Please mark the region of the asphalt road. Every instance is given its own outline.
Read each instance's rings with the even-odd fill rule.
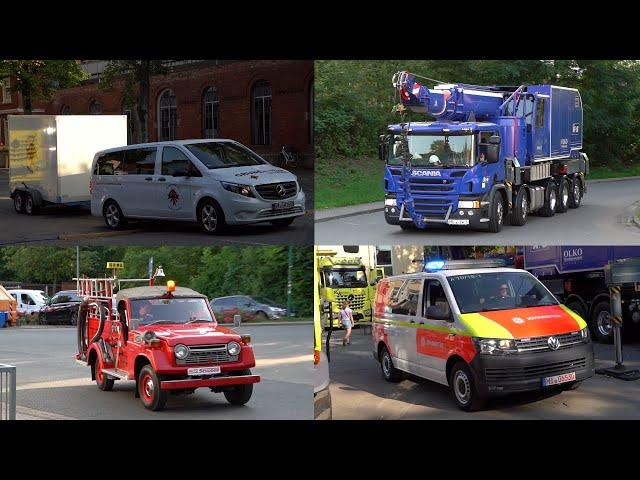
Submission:
[[[367,420],[386,419],[404,420],[417,419],[496,419],[505,420],[530,419],[640,419],[640,380],[625,381],[599,375],[586,380],[577,390],[564,392],[529,392],[498,398],[491,401],[485,411],[466,413],[456,407],[447,387],[425,380],[413,377],[396,384],[385,382],[371,351],[371,337],[368,330],[358,329],[353,331],[350,346],[342,347],[342,331],[334,332],[332,336],[330,370],[333,419]],[[612,346],[595,344],[597,368],[614,366],[614,352]],[[624,346],[625,365],[632,368],[640,368],[640,340]]]
[[[193,395],[170,396],[164,411],[154,412],[145,409],[139,399],[134,398],[135,386],[134,381],[117,381],[112,392],[101,392],[90,378],[90,370],[74,361],[76,328],[0,329],[0,362],[17,366],[17,419],[241,419],[313,419],[313,368],[310,341],[310,325],[266,326],[245,326],[235,329],[242,333],[251,333],[257,365],[251,372],[261,375],[261,382],[254,385],[253,396],[244,407],[231,406],[221,393],[213,393],[206,389],[197,389]]]
[[[384,213],[379,211],[323,221],[316,223],[315,240],[317,244],[332,244],[338,242],[343,244],[411,244],[452,245],[529,245],[533,244],[608,245],[618,245],[640,244],[640,228],[631,222],[631,217],[640,205],[640,179],[605,181],[588,184],[588,190],[580,207],[548,218],[531,215],[523,227],[505,225],[500,233],[495,234],[484,231],[476,231],[455,227],[438,226],[424,231],[403,231],[400,227],[387,224],[384,219]]]
[[[314,239],[313,232],[314,223],[313,212],[313,170],[299,170],[294,172],[299,178],[306,195],[307,214],[299,217],[287,228],[277,228],[268,223],[232,227],[222,235],[210,236],[201,231],[200,226],[194,223],[149,221],[141,222],[131,222],[129,228],[120,232],[113,232],[108,229],[101,217],[93,217],[87,209],[56,207],[44,208],[38,216],[19,215],[14,211],[12,201],[9,197],[8,175],[6,170],[0,170],[0,226],[0,245],[15,244],[98,245],[159,245],[163,244],[180,245],[271,245],[280,244],[311,245]]]

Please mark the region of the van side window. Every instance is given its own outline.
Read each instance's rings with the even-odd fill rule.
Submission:
[[[130,149],[125,151],[124,168],[124,173],[131,175],[153,175],[155,170],[155,165],[157,148],[153,147],[151,148],[146,148]]]
[[[111,175],[120,174],[122,169],[124,153],[125,152],[120,151],[103,154],[99,157],[96,163],[94,174],[99,175]]]
[[[429,280],[425,288],[425,292],[426,294],[424,299],[423,312],[425,312],[428,307],[433,306],[438,306],[444,308],[446,311],[451,312],[451,309],[444,290],[441,284],[438,280]]]
[[[392,281],[390,286],[392,290],[389,301],[389,306],[392,314],[411,315],[416,315],[417,313],[418,299],[422,285],[422,280],[418,279],[413,279],[405,282],[400,280]]]
[[[193,166],[191,160],[181,151],[177,148],[173,147],[164,147],[162,154],[162,175],[174,176],[173,175],[175,171],[180,170],[195,173],[191,176],[201,176],[199,172],[195,166]],[[196,175],[195,172],[198,172]]]

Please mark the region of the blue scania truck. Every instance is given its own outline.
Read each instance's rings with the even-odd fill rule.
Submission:
[[[578,89],[548,85],[484,86],[461,84],[439,84],[431,89],[419,83],[417,75],[404,71],[394,74],[393,83],[400,101],[395,109],[401,113],[401,123],[388,126],[386,134],[380,136],[379,155],[385,162],[385,220],[404,229],[426,229],[436,224],[455,225],[498,232],[505,222],[518,226],[525,225],[529,213],[549,216],[579,207],[586,188],[585,178],[589,169],[589,159],[582,149],[583,127],[583,105]],[[429,115],[434,121],[405,121],[406,110]]]

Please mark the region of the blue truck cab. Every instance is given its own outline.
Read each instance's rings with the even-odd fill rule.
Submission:
[[[455,225],[499,231],[506,219],[513,225],[525,225],[528,214],[536,212],[548,216],[578,207],[586,190],[584,178],[588,170],[588,158],[582,150],[582,102],[578,90],[548,85],[509,87],[493,86],[487,87],[459,84],[445,84],[429,89],[419,84],[411,73],[400,72],[393,77],[402,101],[402,108],[436,117],[434,121],[400,123],[388,126],[386,134],[380,136],[379,157],[385,161],[385,218],[387,223],[407,228],[426,229],[435,224]]]

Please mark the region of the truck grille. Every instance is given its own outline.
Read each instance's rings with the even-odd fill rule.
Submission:
[[[582,357],[577,359],[540,365],[521,367],[497,368],[489,368],[485,369],[486,382],[497,382],[512,381],[536,379],[548,376],[557,375],[586,368],[586,358]]]
[[[258,214],[257,218],[266,218],[283,215],[289,214],[300,213],[304,213],[303,207],[299,206],[293,206],[295,207],[285,209],[277,210],[263,210]]]
[[[295,181],[285,182],[257,185],[255,186],[256,190],[260,196],[264,199],[273,200],[280,200],[293,197],[297,194],[298,187]],[[280,195],[278,192],[278,186],[282,186],[284,189],[284,195]]]
[[[519,352],[528,352],[547,351],[551,350],[548,344],[548,339],[552,336],[542,336],[540,337],[535,337],[515,340],[516,347]],[[557,338],[559,342],[559,349],[563,349],[582,342],[582,337],[580,331],[557,335],[553,335],[553,337]]]
[[[364,308],[365,296],[364,294],[336,294],[336,299],[339,305],[344,301],[349,301],[350,307],[353,310],[360,310]]]
[[[455,187],[453,180],[447,179],[425,179],[422,178],[418,179],[410,179],[410,189],[412,194],[439,194],[453,192]]]
[[[204,365],[209,364],[231,362],[238,360],[238,356],[231,357],[227,351],[226,344],[214,344],[216,345],[194,346],[189,347],[190,352],[186,359],[180,360],[176,359],[176,364],[181,365],[187,364],[190,365],[200,364]]]

